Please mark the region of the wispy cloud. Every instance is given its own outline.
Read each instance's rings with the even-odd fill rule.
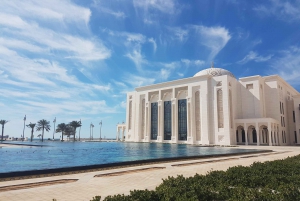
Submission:
[[[3,13],[10,14],[14,15],[17,14],[23,18],[32,19],[34,20],[38,18],[40,20],[54,20],[57,22],[75,23],[82,22],[86,24],[90,21],[91,11],[87,8],[81,7],[71,3],[68,1],[62,1],[58,0],[46,1],[33,0],[23,1],[18,2],[7,0],[2,0],[0,10]],[[14,21],[10,22],[13,24],[19,21],[15,21],[18,18],[12,18]]]
[[[176,12],[177,10],[174,0],[142,0],[144,1],[137,0],[133,0],[133,5],[137,8],[142,8],[146,13],[146,11],[157,10],[163,13],[172,14]]]
[[[278,58],[274,58],[271,63],[271,65],[272,69],[267,73],[272,74],[277,74],[287,81],[288,82],[295,87],[296,86],[300,86],[300,78],[299,80],[300,74],[300,56],[299,58],[300,52],[300,47],[296,46],[292,46],[292,47],[280,52],[280,56]]]
[[[157,44],[155,40],[153,38],[149,38],[148,41],[153,44],[153,52],[155,53],[157,48]]]
[[[268,5],[264,4],[265,5],[259,5],[253,8],[259,15],[273,16],[282,20],[289,21],[291,22],[296,20],[300,20],[300,2],[298,1],[275,0],[274,0],[269,0],[268,3]],[[264,3],[266,3],[265,0]]]
[[[264,62],[270,60],[273,56],[274,55],[269,55],[265,57],[261,56],[259,56],[256,52],[252,51],[250,51],[248,55],[247,55],[241,60],[236,63],[241,64],[245,64],[249,62],[249,61],[260,62]]]
[[[183,4],[179,4],[178,5],[177,0],[133,0],[133,5],[138,16],[142,18],[144,23],[148,25],[153,25],[160,24],[161,22],[161,15],[164,15],[171,18],[180,13],[184,5]]]
[[[102,7],[99,9],[104,13],[111,15],[117,18],[122,18],[123,20],[126,16],[124,12],[118,11],[114,11],[110,9]]]
[[[206,61],[198,60],[193,60],[185,59],[181,59],[181,62],[185,64],[187,66],[200,66],[206,63],[204,62]]]
[[[188,29],[183,29],[179,27],[168,27],[168,29],[171,33],[173,35],[173,39],[178,40],[181,42],[183,42],[187,40],[189,31]]]
[[[212,27],[193,25],[194,26],[189,26],[193,28],[194,28],[199,35],[198,40],[199,38],[200,43],[205,46],[210,50],[210,54],[208,58],[208,61],[213,60],[218,53],[224,48],[227,43],[231,38],[231,36],[229,32],[226,28],[218,26]]]
[[[127,57],[134,62],[135,65],[140,72],[142,69],[142,65],[146,64],[148,63],[146,59],[144,57],[141,52],[141,50],[140,46],[136,46],[133,50],[125,55]]]
[[[54,114],[61,115],[74,114],[74,111],[78,112],[76,107],[81,108],[80,112],[82,116],[94,113],[86,108],[92,107],[92,103],[96,105],[95,111],[109,112],[115,112],[114,107],[108,106],[105,101],[100,99],[98,93],[103,94],[111,92],[111,84],[87,83],[82,82],[72,73],[72,69],[79,65],[84,68],[83,62],[94,62],[104,60],[111,56],[111,51],[98,39],[93,36],[90,32],[88,26],[91,14],[90,10],[86,8],[78,6],[69,1],[52,1],[50,2],[33,0],[24,2],[0,1],[0,25],[2,29],[2,33],[0,39],[0,82],[3,87],[1,90],[0,96],[3,102],[9,102],[14,109],[13,113],[8,111],[5,113],[11,117],[20,113],[28,112],[27,114],[49,117]],[[71,110],[72,105],[74,107],[72,112]]]
[[[42,27],[36,23],[25,19],[23,19],[16,15],[1,13],[0,16],[0,25],[4,26],[2,41],[1,45],[9,47],[26,49],[28,51],[35,51],[39,48],[45,49],[49,51],[60,51],[60,54],[64,55],[65,58],[73,58],[81,60],[98,60],[105,59],[110,57],[110,50],[103,45],[101,41],[93,40],[87,38],[77,37],[70,34],[63,33],[55,31],[46,27]],[[10,40],[11,36],[13,36],[17,39],[13,40]],[[10,42],[3,42],[7,40]]]
[[[146,77],[134,75],[135,74],[127,74],[126,77],[123,78],[124,82],[128,83],[131,87],[135,88],[136,87],[149,85],[154,83],[155,81],[155,79],[153,78]]]

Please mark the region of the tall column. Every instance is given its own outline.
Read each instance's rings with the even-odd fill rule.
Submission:
[[[256,128],[255,126],[257,137],[257,146],[261,145],[260,144],[260,132],[257,121],[256,123]]]
[[[246,144],[244,145],[248,145],[248,128],[246,127],[246,123],[244,123],[244,127],[245,135]]]
[[[122,141],[124,141],[124,133],[125,129],[126,128],[122,127]]]
[[[199,105],[201,106],[200,107],[201,129],[201,140],[202,144],[209,144],[214,142],[212,141],[211,140],[211,135],[214,135],[214,130],[210,127],[213,126],[209,123],[211,122],[210,116],[214,114],[210,114],[212,110],[210,110],[210,102],[208,92],[206,87],[204,90],[203,88],[203,92],[204,96],[200,95],[200,103],[203,103]],[[213,104],[212,102],[211,104]]]
[[[191,109],[191,98],[189,97],[187,97],[187,143],[192,144],[193,144],[193,140],[191,127],[191,112],[192,114]]]
[[[162,100],[159,100],[158,101],[158,133],[157,140],[158,142],[162,142],[163,138],[162,137],[162,130],[163,126],[162,122],[163,118],[162,119],[163,115],[162,112],[163,114],[162,107],[163,109],[162,104]],[[160,92],[159,94],[159,99],[160,99]]]
[[[147,114],[146,127],[147,125],[146,130],[146,142],[149,142],[151,139],[151,102],[147,102],[147,106],[146,108]]]
[[[116,137],[116,141],[118,141],[118,126],[117,128]]]
[[[272,146],[272,136],[271,136],[273,132],[272,131],[271,123],[269,121],[268,124],[268,132],[269,142],[269,146]]]

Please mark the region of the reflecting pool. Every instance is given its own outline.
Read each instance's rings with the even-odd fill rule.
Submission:
[[[245,152],[261,151],[259,150],[253,150],[218,147],[203,147],[180,144],[145,143],[132,143],[110,142],[59,142],[48,141],[44,142],[32,142],[33,145],[46,145],[42,147],[28,146],[22,146],[14,148],[8,148],[4,147],[0,149],[0,173],[30,170],[35,170],[80,166],[102,164],[106,164],[118,162],[133,161],[149,159],[178,157],[191,156],[196,156],[216,154],[227,154]],[[30,144],[30,142],[22,142],[25,144]]]

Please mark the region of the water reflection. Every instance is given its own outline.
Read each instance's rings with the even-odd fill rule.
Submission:
[[[216,154],[234,153],[241,152],[248,152],[253,150],[236,149],[232,148],[208,147],[200,147],[181,144],[144,143],[129,143],[107,142],[44,142],[43,144],[40,142],[36,142],[35,145],[40,144],[48,146],[38,147],[33,147],[23,146],[16,148],[6,148],[4,147],[0,149],[0,172],[6,172],[30,170],[45,169],[64,167],[78,166],[100,164],[104,164],[118,162],[130,161],[150,159],[161,158],[167,158],[187,156],[194,156]],[[26,143],[30,144],[30,142],[22,142]]]

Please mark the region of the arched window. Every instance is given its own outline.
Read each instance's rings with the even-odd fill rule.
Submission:
[[[164,104],[164,140],[171,140],[172,128],[171,120],[172,116],[171,105],[172,107],[171,101],[165,101]]]
[[[143,99],[142,102],[142,119],[141,117],[142,124],[141,122],[142,128],[141,139],[144,139],[145,123],[145,99]]]
[[[181,99],[183,100],[178,100],[178,140],[187,140],[187,108],[186,99]]]
[[[158,105],[156,101],[155,103],[151,103],[151,140],[155,140],[157,139],[158,129]]]
[[[198,90],[195,94],[195,117],[196,133],[196,141],[200,141],[201,139],[201,125],[200,108],[200,93]]]
[[[217,92],[217,102],[218,118],[218,128],[224,128],[224,124],[223,111],[223,94],[222,89],[219,89]]]

